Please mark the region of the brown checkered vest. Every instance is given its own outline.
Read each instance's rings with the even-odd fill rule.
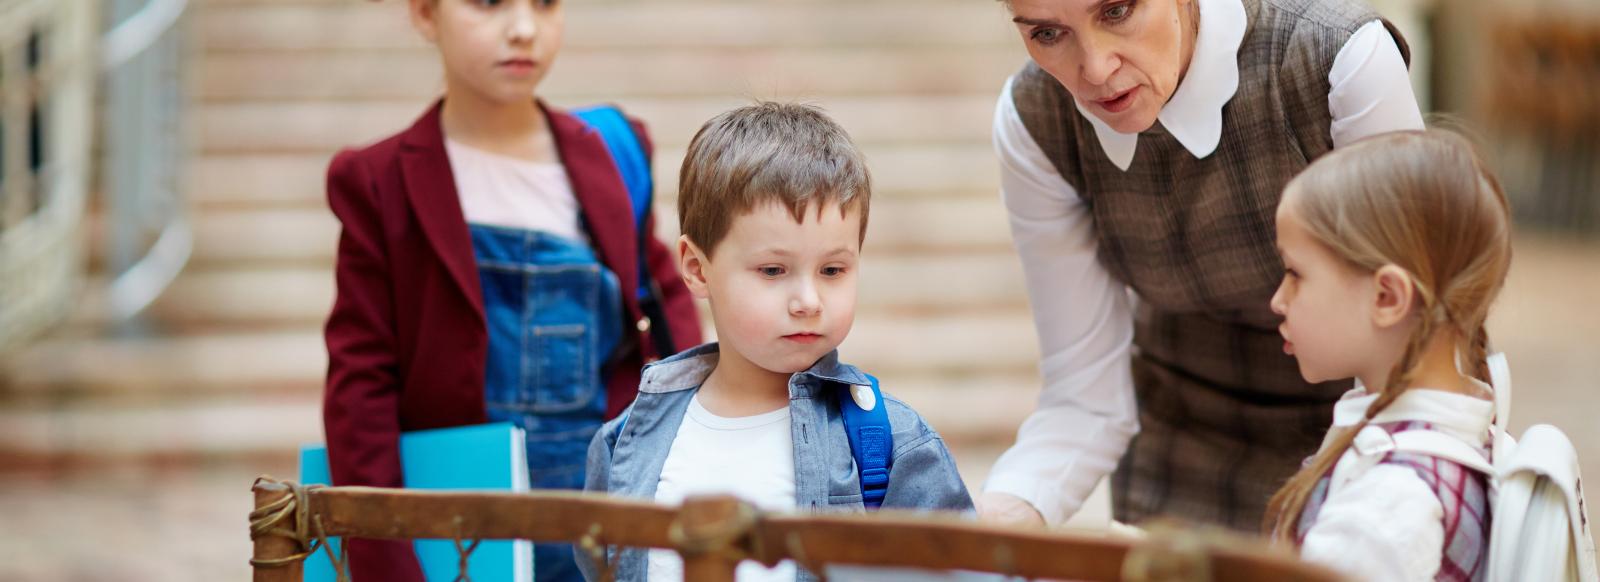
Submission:
[[[1317,446],[1331,421],[1333,403],[1350,385],[1346,382],[1311,385],[1302,380],[1294,360],[1284,354],[1269,301],[1284,271],[1274,247],[1274,217],[1281,190],[1307,164],[1331,149],[1328,72],[1336,55],[1356,29],[1380,16],[1356,0],[1244,0],[1248,26],[1238,53],[1240,85],[1223,112],[1223,131],[1217,151],[1198,160],[1158,123],[1139,135],[1136,153],[1127,172],[1116,167],[1103,152],[1090,121],[1079,112],[1064,87],[1031,61],[1011,84],[1014,103],[1028,132],[1092,211],[1100,263],[1137,293],[1133,369],[1142,429],[1118,467],[1113,486],[1116,519],[1133,523],[1159,514],[1257,531],[1266,500]],[[1403,38],[1389,26],[1405,55]]]

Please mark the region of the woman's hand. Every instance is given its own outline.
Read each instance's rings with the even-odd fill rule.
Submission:
[[[975,501],[980,521],[1001,524],[1019,524],[1040,527],[1044,527],[1045,523],[1040,513],[1030,504],[1021,498],[1011,494],[996,492],[985,492]]]

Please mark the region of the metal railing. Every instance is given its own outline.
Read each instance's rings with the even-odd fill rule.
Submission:
[[[0,0],[0,354],[20,344],[64,318],[76,301],[85,272],[82,226],[90,176],[95,68],[95,28],[97,3],[92,0]]]
[[[101,190],[104,194],[104,258],[110,276],[102,305],[92,306],[111,323],[129,320],[160,295],[188,262],[193,238],[179,189],[184,150],[181,31],[187,0],[33,0],[0,0],[0,354],[12,351],[64,319],[80,302],[87,269],[85,214],[94,168],[95,122],[104,122]],[[102,116],[95,115],[96,78],[104,73]],[[114,24],[102,40],[97,36],[103,5]]]
[[[187,263],[192,249],[192,232],[180,191],[184,152],[181,26],[187,0],[116,0],[108,4],[115,25],[103,38],[99,61],[105,76],[104,162],[102,180],[105,204],[105,255],[111,279],[106,295],[106,314],[112,322],[126,321],[141,312],[169,286]]]

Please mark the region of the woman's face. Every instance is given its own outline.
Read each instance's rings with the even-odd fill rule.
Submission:
[[[1162,108],[1175,92],[1192,56],[1195,34],[1194,0],[1009,0],[1008,5],[1031,58],[1063,85],[1085,109],[1120,133],[1136,133],[1151,128]]]

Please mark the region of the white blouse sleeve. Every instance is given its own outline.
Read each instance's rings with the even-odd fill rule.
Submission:
[[[1130,364],[1132,321],[1127,290],[1098,263],[1093,220],[1085,203],[1055,169],[1026,130],[1013,104],[1009,80],[999,99],[994,124],[994,143],[1000,163],[1002,196],[1008,212],[1014,243],[1020,256],[1040,346],[1043,389],[1036,408],[1019,429],[1016,444],[997,460],[985,484],[986,491],[1014,494],[1030,502],[1052,526],[1063,522],[1075,513],[1102,477],[1114,469],[1138,427]]]
[[[1444,531],[1442,521],[1443,510],[1437,496],[1411,468],[1380,463],[1327,497],[1301,547],[1302,558],[1343,572],[1357,580],[1384,581],[1433,581],[1442,561]]]
[[[1334,147],[1338,148],[1367,136],[1398,130],[1420,130],[1425,126],[1413,91],[1405,62],[1394,39],[1380,21],[1375,20],[1360,27],[1345,44],[1335,58],[1329,72],[1330,92],[1328,97],[1329,109],[1333,119],[1330,130]]]

